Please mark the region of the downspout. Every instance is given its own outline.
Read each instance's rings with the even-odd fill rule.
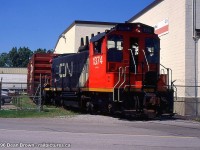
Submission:
[[[192,18],[193,24],[192,22],[193,26],[193,38],[195,41],[196,33],[195,35],[196,23],[196,0],[193,0],[193,5],[192,10],[193,8],[193,14]]]
[[[197,88],[198,80],[197,82],[198,78],[198,70],[197,72],[198,66],[197,67],[198,61],[197,63],[198,59],[198,37],[196,35],[196,0],[193,0],[193,8],[192,6],[193,10],[193,18],[192,16],[193,20],[193,32],[194,48],[194,66],[195,64],[194,68],[195,70],[194,74],[195,72],[194,78],[195,76],[195,91],[196,107],[196,117],[198,114],[198,97],[197,99],[198,93],[198,86]]]

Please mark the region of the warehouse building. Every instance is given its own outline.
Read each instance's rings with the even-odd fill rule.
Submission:
[[[173,80],[176,80],[174,84],[177,86],[177,98],[175,104],[175,112],[182,115],[200,115],[200,99],[199,101],[200,93],[200,77],[199,73],[200,71],[199,48],[199,43],[200,17],[200,0],[175,0],[177,1],[169,0],[156,0],[148,6],[143,10],[131,18],[128,22],[141,22],[155,27],[155,32],[159,35],[161,42],[161,64],[172,69],[173,71]]]
[[[183,115],[200,115],[200,69],[199,50],[200,24],[200,0],[155,0],[154,2],[145,8],[140,12],[128,20],[129,23],[136,22],[140,22],[155,27],[155,33],[159,34],[161,42],[161,64],[173,70],[173,80],[176,86],[175,99],[175,105],[174,112]],[[83,21],[74,21],[59,37],[55,47],[55,53],[61,54],[66,53],[72,53],[77,52],[80,45],[80,41],[81,37],[89,36],[89,40],[92,33],[97,34],[97,32],[102,32],[113,27],[116,23],[103,22]]]
[[[108,22],[103,22],[85,21],[74,21],[59,37],[54,50],[54,53],[58,54],[69,53],[75,53],[77,52],[80,45],[81,38],[85,39],[84,40],[84,44],[86,41],[86,37],[87,35],[89,39],[91,38],[91,34],[95,34],[94,35],[98,34],[98,32],[103,32],[107,29],[109,29],[116,25],[118,23]]]
[[[0,78],[2,81],[2,89],[13,89],[13,90],[17,89],[21,90],[19,89],[25,90],[27,87],[27,68],[0,68]]]

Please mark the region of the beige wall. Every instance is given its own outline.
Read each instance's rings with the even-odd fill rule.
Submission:
[[[108,25],[93,25],[89,24],[91,25],[83,24],[78,24],[76,25],[75,40],[75,47],[76,53],[80,45],[80,40],[82,36],[84,39],[84,43],[85,41],[85,37],[88,36],[89,36],[89,40],[91,38],[91,34],[92,34],[96,35],[98,31],[99,32],[105,32],[106,29],[109,29],[113,27],[114,26]]]
[[[187,5],[186,4],[186,0],[175,0],[177,1],[169,0],[163,0],[158,4],[145,13],[134,21],[135,22],[141,22],[154,26],[160,22],[165,19],[168,19],[169,23],[169,30],[167,34],[160,36],[161,44],[161,64],[172,69],[173,71],[173,80],[176,80],[175,84],[178,85],[185,85],[186,83],[186,79],[191,79],[191,77],[187,76],[187,72],[188,68],[186,67],[191,66],[189,67],[190,69],[195,65],[190,62],[190,64],[187,64],[186,57],[188,55],[186,49],[187,46],[186,41],[186,36],[187,32],[186,31],[187,26],[186,13],[187,15],[186,9]],[[174,106],[174,112],[179,114],[181,115],[185,115],[186,113],[186,104],[181,102],[175,101]],[[187,89],[183,87],[178,87],[177,90],[177,97],[178,95],[180,101],[184,101],[183,97],[187,96]],[[189,55],[194,58],[191,53]]]
[[[167,34],[160,36],[161,44],[161,64],[172,69],[173,71],[173,79],[176,80],[176,84],[184,84],[185,78],[184,73],[185,75],[185,21],[185,0],[176,0],[176,2],[175,2],[171,0],[165,0],[160,3],[141,16],[135,20],[133,21],[136,22],[141,22],[149,25],[154,26],[160,22],[167,18],[169,21],[169,31]]]
[[[177,85],[178,95],[177,102],[175,98],[175,107],[174,111],[179,114],[184,115],[195,115],[196,111],[196,104],[197,100],[195,97],[195,89],[197,92],[197,97],[200,97],[200,87],[192,87],[196,85],[200,86],[200,42],[197,43],[197,51],[195,55],[195,44],[193,36],[193,2],[197,1],[196,2],[196,28],[200,30],[200,0],[175,0],[177,1],[169,0],[163,0],[152,8],[137,18],[132,22],[142,22],[153,26],[163,20],[167,18],[169,21],[169,31],[167,34],[160,36],[161,42],[161,64],[165,65],[166,67],[170,67],[173,71],[173,79],[176,80],[175,85]],[[195,69],[196,71],[196,81],[195,78]],[[195,56],[197,60],[195,64],[195,62]],[[181,87],[180,85],[188,87]],[[199,105],[200,108],[200,102]]]
[[[89,36],[89,40],[91,38],[91,34],[94,33],[96,36],[97,32],[103,32],[107,29],[109,29],[113,27],[112,25],[108,25],[86,24],[75,24],[70,30],[64,33],[63,33],[65,38],[62,37],[64,36],[59,37],[58,42],[55,48],[55,52],[53,52],[58,54],[69,53],[75,53],[77,52],[80,45],[80,41],[81,37],[83,37],[85,43],[85,37],[88,36]]]
[[[55,52],[53,52],[59,54],[68,53],[74,53],[75,51],[75,28],[77,27],[73,26],[68,32],[61,34],[63,35],[59,37],[58,42],[55,48]]]

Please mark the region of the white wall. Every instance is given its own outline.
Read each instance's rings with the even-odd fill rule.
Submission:
[[[62,34],[65,35],[60,37],[59,36],[59,40],[55,48],[55,52],[53,52],[58,54],[69,53],[74,53],[75,51],[75,26],[74,26],[67,32]]]
[[[160,35],[161,45],[161,64],[172,69],[173,71],[173,80],[176,80],[175,84],[178,85],[184,85],[186,84],[186,80],[191,79],[190,78],[186,72],[191,68],[190,72],[194,72],[192,68],[195,65],[191,63],[191,58],[190,58],[185,55],[187,55],[193,57],[191,53],[188,55],[187,51],[186,50],[186,33],[188,33],[184,30],[187,28],[186,11],[186,1],[188,0],[175,0],[177,1],[169,0],[163,0],[158,4],[145,13],[134,21],[135,22],[140,22],[148,24],[152,26],[154,26],[165,19],[168,19],[169,23],[169,28],[168,33],[161,36]],[[187,110],[186,109],[186,104],[184,103],[176,102],[175,100],[174,107],[174,112],[179,114],[181,115],[185,115]],[[185,101],[180,97],[184,97],[188,94],[187,90],[189,89],[182,87],[178,87],[177,90],[177,94],[179,98],[178,100]],[[189,61],[189,65],[186,60],[186,56]],[[187,67],[190,66],[189,68]]]
[[[91,25],[83,24],[78,24],[76,25],[75,40],[75,47],[76,53],[80,45],[80,40],[82,36],[84,39],[84,43],[85,41],[85,37],[88,36],[89,36],[89,41],[91,37],[91,34],[97,35],[98,32],[105,32],[106,29],[109,29],[113,27],[114,26],[108,25],[95,25],[89,24]]]
[[[169,0],[163,0],[158,4],[142,15],[138,18],[133,21],[136,22],[142,22],[154,26],[157,22],[161,21],[166,18],[169,20],[169,32],[161,37],[160,35],[161,43],[161,63],[170,68],[173,69],[173,77],[176,81],[175,84],[178,85],[178,96],[180,101],[175,101],[175,112],[182,115],[194,115],[197,111],[195,106],[197,99],[195,99],[195,91],[197,91],[197,97],[200,97],[200,87],[194,87],[195,85],[200,86],[200,43],[198,40],[196,55],[195,52],[195,44],[193,36],[193,2],[196,2],[196,28],[200,30],[200,0],[175,0],[177,1]],[[180,87],[180,85],[187,86],[185,87]],[[195,70],[196,72],[196,81],[195,78]],[[195,57],[197,61],[195,63]]]
[[[97,32],[103,32],[107,29],[109,29],[113,27],[112,25],[107,25],[89,24],[75,24],[70,30],[63,34],[66,36],[63,39],[62,35],[59,39],[57,44],[55,48],[55,52],[53,52],[58,54],[69,53],[75,53],[77,52],[80,45],[80,41],[81,37],[83,37],[85,43],[85,37],[88,36],[90,41],[91,35],[92,33],[97,34]]]
[[[161,64],[172,69],[173,71],[173,79],[176,80],[176,84],[181,85],[179,84],[184,85],[185,83],[185,0],[176,0],[176,2],[175,2],[171,0],[164,0],[144,14],[135,20],[133,21],[136,22],[141,22],[149,25],[154,26],[160,22],[167,18],[169,21],[169,31],[167,34],[160,36],[161,42]]]

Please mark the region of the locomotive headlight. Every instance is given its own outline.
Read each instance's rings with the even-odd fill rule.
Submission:
[[[141,32],[139,26],[137,29],[136,27],[136,32],[140,33]]]
[[[152,56],[154,55],[154,47],[147,47],[148,51],[151,57]]]
[[[139,23],[136,28],[136,32],[139,32],[140,34],[141,30],[141,25]]]

